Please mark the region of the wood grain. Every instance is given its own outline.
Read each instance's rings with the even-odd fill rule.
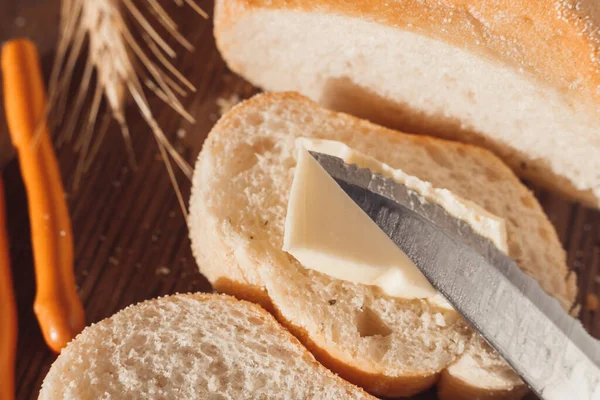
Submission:
[[[67,145],[57,150],[65,182],[72,217],[76,251],[76,279],[86,310],[89,323],[98,321],[133,303],[170,293],[211,290],[208,282],[199,273],[191,254],[186,225],[151,133],[135,110],[131,109],[127,117],[131,128],[139,169],[132,172],[118,127],[111,125],[94,162],[78,191],[71,191],[77,154]],[[175,145],[190,163],[194,161],[205,137],[219,116],[216,99],[234,94],[246,99],[258,90],[227,70],[215,47],[211,23],[190,15],[189,10],[175,12],[175,20],[184,22],[182,28],[196,47],[195,56],[189,57],[181,50],[178,64],[198,89],[198,93],[184,101],[197,121],[195,126],[183,121],[157,100],[152,100],[159,122]],[[35,288],[27,215],[26,198],[16,162],[12,162],[4,169],[12,261],[19,316],[19,338],[17,372],[18,399],[36,399],[42,381],[55,357],[46,349],[32,311]],[[584,324],[596,337],[600,337],[600,318],[597,311],[589,308],[586,298],[600,293],[600,212],[582,207],[540,190],[535,190],[569,254],[569,264],[579,275],[581,314]],[[43,1],[0,0],[0,28],[14,23],[15,18],[24,13],[26,24],[31,24],[32,33],[47,39],[55,35],[56,23],[47,23],[54,13],[39,13],[42,2],[45,10],[57,8],[58,0]],[[177,174],[186,199],[189,195],[189,183],[182,174]],[[212,11],[212,1],[199,2],[205,10]],[[43,60],[47,71],[51,62],[49,57]],[[8,32],[0,29],[0,39],[5,39]],[[434,399],[434,394],[425,394],[420,399]],[[35,18],[42,18],[46,23],[36,24]]]

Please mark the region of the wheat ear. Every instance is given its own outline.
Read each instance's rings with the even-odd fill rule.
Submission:
[[[112,116],[119,124],[131,162],[135,165],[133,146],[125,116],[125,104],[130,98],[137,106],[153,133],[182,210],[186,215],[186,209],[171,162],[171,158],[189,179],[192,173],[191,167],[173,147],[154,117],[145,93],[146,87],[187,120],[194,123],[193,118],[185,109],[178,97],[195,91],[194,87],[173,65],[170,60],[176,56],[176,52],[153,26],[153,22],[159,23],[179,45],[189,51],[194,50],[192,46],[179,31],[177,25],[161,5],[159,0],[145,0],[144,4],[149,13],[142,12],[134,0],[63,0],[61,10],[61,27],[55,62],[51,75],[49,88],[52,121],[56,124],[62,121],[64,126],[58,139],[59,144],[72,140],[78,123],[85,127],[74,144],[80,155],[75,174],[75,189],[96,154],[108,124],[102,123],[95,145],[91,142],[102,100],[105,99]],[[76,63],[87,39],[88,54],[72,108],[66,113],[66,105]],[[86,102],[94,70],[96,77],[89,113],[86,121],[80,121],[81,112]],[[172,0],[179,6],[187,5],[203,17],[208,17],[193,0]],[[143,41],[137,41],[126,21],[126,15],[137,24]]]

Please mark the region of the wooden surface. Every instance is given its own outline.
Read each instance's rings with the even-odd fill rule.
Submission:
[[[131,304],[147,299],[177,292],[211,290],[208,282],[199,274],[191,254],[186,225],[151,133],[134,109],[127,115],[140,169],[134,172],[130,168],[119,130],[112,125],[89,172],[85,175],[80,189],[72,192],[73,170],[78,157],[69,144],[57,150],[67,190],[73,225],[76,250],[76,279],[86,310],[89,323],[98,321]],[[227,70],[215,47],[211,23],[198,17],[191,18],[189,10],[173,15],[179,21],[184,20],[183,30],[197,48],[193,57],[180,50],[178,64],[199,91],[184,102],[197,121],[194,126],[183,121],[158,101],[151,102],[160,123],[175,145],[190,163],[194,161],[205,137],[218,117],[217,99],[236,94],[245,99],[258,91]],[[19,317],[19,340],[16,379],[19,399],[36,398],[42,381],[55,357],[44,344],[32,310],[35,289],[25,196],[17,164],[14,160],[4,169],[12,262]],[[544,192],[535,191],[555,226],[568,253],[569,266],[578,272],[582,299],[600,291],[600,213],[571,203]],[[27,34],[46,42],[55,37],[57,0],[0,0],[0,41],[16,34]],[[600,317],[583,302],[582,321],[595,335],[600,338]],[[182,175],[178,174],[185,198],[189,197],[189,183]],[[206,11],[212,11],[211,1],[199,1]],[[49,71],[52,55],[44,57],[45,70]]]

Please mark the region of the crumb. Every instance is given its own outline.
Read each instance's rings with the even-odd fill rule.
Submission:
[[[139,268],[140,270],[142,266],[141,263],[137,262],[136,264],[135,262],[135,268],[139,270]]]
[[[597,295],[592,294],[588,294],[586,298],[586,307],[588,311],[590,311],[595,312],[598,308],[599,304],[599,300]]]
[[[176,212],[174,211],[170,211],[169,214],[169,218],[174,218],[176,216]]]
[[[100,235],[99,238],[100,241],[102,242],[106,240],[107,239],[105,235]]]
[[[87,277],[89,273],[88,270],[82,270],[81,275],[85,277]]]
[[[66,236],[66,232],[63,230],[62,229],[59,233],[59,234],[61,237],[65,237]]]
[[[116,180],[112,182],[113,187],[117,188],[120,187],[121,183],[120,181]]]
[[[446,326],[446,322],[444,316],[440,313],[436,313],[434,316],[434,320],[437,326],[444,327]]]
[[[116,258],[111,256],[108,260],[110,264],[114,265],[118,265],[119,263],[119,262]]]
[[[600,275],[597,275],[594,280],[596,282],[594,283],[600,284]]]
[[[332,299],[328,301],[329,305],[335,305],[337,301],[338,300]]]
[[[163,266],[156,269],[155,274],[161,276],[165,276],[170,274],[171,270]]]
[[[219,111],[219,115],[221,116],[225,114],[230,111],[233,107],[241,101],[240,97],[236,94],[231,94],[228,98],[222,97],[217,98],[216,103],[218,107]]]
[[[26,24],[26,19],[22,17],[16,17],[14,21],[15,26],[19,27],[20,28],[25,26]]]

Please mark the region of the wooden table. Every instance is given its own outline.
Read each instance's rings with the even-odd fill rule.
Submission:
[[[76,277],[80,295],[84,302],[89,323],[96,322],[131,304],[171,293],[210,290],[210,285],[199,273],[191,253],[186,225],[151,133],[132,106],[127,118],[133,135],[139,169],[134,172],[130,167],[119,129],[112,125],[91,168],[78,191],[71,190],[77,155],[69,144],[57,150],[67,191],[72,217],[76,250]],[[198,122],[194,125],[184,122],[158,101],[152,101],[160,124],[176,146],[190,163],[194,162],[202,142],[218,117],[217,99],[236,94],[243,98],[249,97],[258,90],[227,70],[214,44],[211,22],[185,12],[174,15],[177,20],[183,22],[182,29],[196,46],[195,56],[189,57],[182,49],[178,64],[199,91],[184,102]],[[4,169],[12,261],[19,316],[19,339],[16,377],[18,399],[36,398],[42,381],[55,357],[45,346],[32,310],[35,288],[25,195],[17,163],[13,161]],[[600,291],[600,212],[583,208],[543,191],[536,190],[537,195],[555,226],[568,253],[569,266],[579,273],[580,301]],[[0,40],[16,34],[26,34],[53,44],[56,33],[58,0],[0,0]],[[587,301],[583,301],[582,320],[595,336],[600,337],[600,319]],[[189,182],[179,172],[178,177],[186,200],[189,195]],[[205,10],[212,11],[212,1],[199,1]],[[47,73],[52,59],[51,54],[43,59]]]

